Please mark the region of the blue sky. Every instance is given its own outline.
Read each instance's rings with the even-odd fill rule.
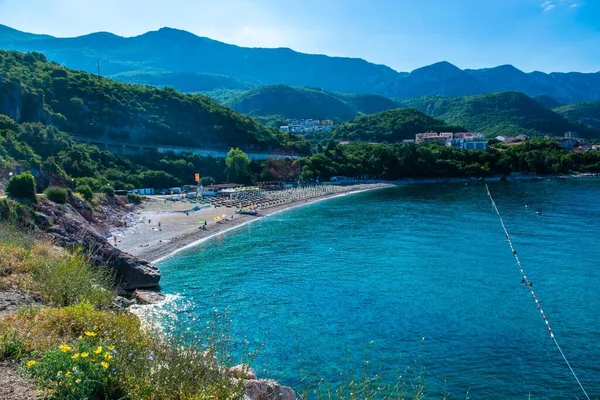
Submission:
[[[510,63],[523,70],[600,72],[600,0],[94,0],[0,0],[0,23],[28,32],[45,33],[60,37],[75,36],[98,31],[108,31],[124,36],[133,36],[165,26],[187,30],[199,35],[234,44],[253,47],[289,47],[298,51],[339,56],[360,57],[372,62],[384,64],[401,71],[407,71],[445,59],[462,68],[481,68]]]

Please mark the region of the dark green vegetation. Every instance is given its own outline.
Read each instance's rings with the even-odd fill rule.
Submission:
[[[6,186],[6,192],[8,196],[12,198],[32,201],[36,201],[36,183],[34,177],[29,173],[23,173],[12,177],[8,182]]]
[[[50,200],[58,204],[66,204],[68,199],[69,194],[67,189],[55,186],[51,186],[44,191],[45,196]]]
[[[600,102],[585,102],[581,103],[562,106],[554,109],[554,111],[560,115],[569,119],[575,121],[600,129]]]
[[[547,174],[554,174],[576,172],[600,172],[600,152],[566,153],[556,142],[537,139],[525,142],[520,145],[497,149],[491,148],[486,151],[464,151],[440,145],[421,145],[350,143],[345,145],[330,143],[322,153],[315,154],[304,160],[301,173],[303,179],[310,180],[319,177],[322,182],[333,176],[361,177],[366,175],[372,178],[380,178],[391,180],[406,178],[469,177],[479,177],[516,172]]]
[[[149,85],[159,87],[170,87],[184,93],[208,92],[218,89],[247,90],[255,85],[222,75],[210,74],[204,74],[192,72],[141,72],[133,71],[112,75],[111,79],[127,83]]]
[[[378,95],[360,94],[352,95],[327,92],[316,88],[308,88],[292,87],[284,85],[271,85],[258,87],[243,93],[224,104],[242,113],[252,116],[266,117],[271,116],[280,116],[284,118],[305,119],[329,119],[337,121],[345,121],[353,118],[360,114],[368,114],[399,107],[393,100]]]
[[[387,142],[391,143],[400,142],[405,139],[414,139],[416,133],[427,132],[453,132],[466,131],[463,127],[448,124],[439,119],[431,117],[418,110],[412,109],[394,109],[373,114],[360,116],[352,121],[339,125],[332,134],[335,138],[341,140],[376,142]]]
[[[404,100],[403,105],[421,110],[427,114],[441,119],[451,124],[459,124],[471,131],[480,132],[492,137],[499,135],[512,136],[522,134],[533,136],[563,136],[566,131],[576,131],[583,137],[600,137],[600,129],[584,125],[567,119],[543,106],[531,98],[521,93],[513,92],[504,92],[491,94],[463,97],[426,97]]]
[[[370,92],[394,98],[407,98],[432,95],[463,96],[504,91],[517,91],[532,95],[546,95],[565,103],[600,100],[600,94],[596,89],[600,84],[600,73],[525,73],[509,65],[477,70],[462,70],[447,62],[442,62],[420,68],[410,73],[395,71],[385,66],[373,64],[361,59],[345,58],[303,54],[287,49],[243,48],[196,36],[188,32],[167,28],[130,38],[124,38],[108,33],[96,33],[75,38],[63,39],[20,32],[0,25],[0,49],[43,52],[50,59],[64,64],[69,67],[95,73],[98,59],[102,61],[102,75],[109,76],[124,73],[140,74],[140,79],[147,81],[143,73],[184,72],[224,75],[238,81],[260,84],[279,84],[323,88],[329,91],[352,93]],[[183,90],[195,89],[195,84],[178,86],[169,75],[154,75],[159,79],[151,83],[158,86],[175,85]],[[223,81],[222,89],[231,89],[231,81]]]
[[[537,95],[531,97],[543,106],[549,109],[553,109],[561,106],[564,105],[551,97],[546,95]]]
[[[38,53],[28,54],[0,51],[0,113],[7,115],[20,122],[40,122],[54,125],[63,131],[75,134],[121,140],[123,141],[211,148],[228,148],[235,145],[245,150],[261,150],[302,148],[303,144],[292,137],[264,127],[252,119],[241,115],[201,95],[185,95],[170,88],[164,89],[124,84],[83,72],[68,70],[55,63],[47,62],[44,56]]]

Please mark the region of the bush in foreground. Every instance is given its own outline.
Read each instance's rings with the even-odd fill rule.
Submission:
[[[86,201],[92,201],[93,199],[93,192],[91,188],[87,185],[80,185],[82,186],[77,186],[76,191],[81,194]]]
[[[6,187],[6,192],[9,197],[17,199],[25,199],[30,200],[36,202],[36,185],[34,177],[30,173],[26,172],[15,176],[10,179]]]
[[[67,189],[55,186],[51,186],[44,191],[45,196],[50,200],[58,204],[66,204],[68,199],[69,194]]]
[[[109,197],[114,197],[115,193],[114,188],[113,188],[110,186],[105,186],[101,188],[101,193],[103,193]]]

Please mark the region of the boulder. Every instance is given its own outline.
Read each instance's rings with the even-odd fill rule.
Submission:
[[[147,290],[142,290],[138,289],[134,291],[132,296],[132,300],[136,301],[137,303],[142,305],[155,304],[160,302],[164,300],[165,296],[158,292]]]
[[[116,296],[114,300],[113,301],[113,305],[118,308],[122,309],[126,309],[134,303],[132,301],[124,297],[120,296]]]
[[[271,380],[263,380],[251,379],[243,382],[245,396],[252,400],[296,400],[296,394],[291,388],[281,385],[275,381]]]
[[[255,371],[247,365],[243,364],[240,364],[233,367],[229,368],[228,373],[230,377],[232,377],[245,380],[250,379],[256,380],[257,378]]]

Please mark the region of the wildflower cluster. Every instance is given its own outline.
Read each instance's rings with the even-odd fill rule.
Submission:
[[[114,346],[102,343],[95,332],[88,331],[74,343],[70,344],[62,343],[57,348],[47,351],[39,361],[29,360],[24,363],[25,370],[39,382],[50,387],[54,398],[67,399],[76,399],[102,397],[108,393],[110,375],[116,371],[111,367],[112,360],[117,356],[117,351]]]

